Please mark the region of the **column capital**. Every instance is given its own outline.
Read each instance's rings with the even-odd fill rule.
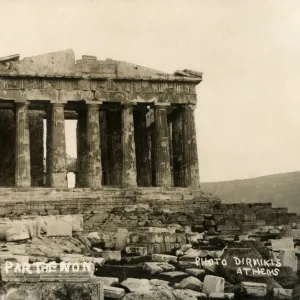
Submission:
[[[171,105],[171,103],[165,102],[154,102],[154,106],[158,108],[162,107],[161,108],[167,107]]]
[[[131,102],[127,101],[124,101],[120,103],[122,106],[132,106],[137,105],[137,101],[129,101]]]
[[[26,101],[15,101],[15,103],[14,103],[16,108],[27,107],[29,106],[30,102]]]
[[[90,101],[86,100],[85,103],[86,105],[95,106],[99,106],[104,103],[102,102],[104,101]]]
[[[51,100],[50,103],[52,105],[66,105],[67,103],[67,101],[63,101],[59,100],[60,101]]]
[[[57,108],[61,107],[64,108],[66,104],[65,102],[52,102],[52,100],[49,104],[48,108],[51,109],[54,107]]]

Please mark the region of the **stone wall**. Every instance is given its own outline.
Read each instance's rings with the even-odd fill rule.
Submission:
[[[72,214],[83,213],[85,217],[85,223],[88,230],[97,229],[100,224],[112,229],[122,226],[135,227],[139,221],[138,212],[130,213],[138,216],[134,218],[128,218],[130,214],[127,210],[139,204],[141,213],[141,220],[145,220],[145,216],[162,221],[161,224],[168,223],[180,223],[183,225],[190,225],[199,218],[199,214],[207,214],[212,213],[214,204],[219,202],[219,199],[211,197],[201,191],[189,191],[180,188],[168,189],[153,188],[133,189],[104,188],[101,190],[92,192],[88,189],[61,190],[59,191],[53,189],[43,188],[37,188],[26,190],[3,188],[1,192],[0,201],[0,216],[17,218],[22,215],[43,215]],[[163,215],[169,215],[167,219]],[[189,219],[192,215],[194,219]],[[117,222],[118,218],[122,222]],[[151,221],[150,224],[155,225]]]
[[[230,232],[235,232],[246,231],[250,229],[254,229],[260,226],[269,225],[285,225],[295,221],[297,217],[297,214],[288,213],[288,209],[284,207],[277,208],[273,208],[271,203],[239,203],[229,204],[223,203],[215,206],[213,210],[213,217],[217,224],[218,230]]]
[[[166,227],[173,224],[192,227],[193,231],[201,232],[205,230],[213,229],[213,232],[220,231],[225,233],[232,234],[266,225],[281,225],[290,223],[296,218],[297,214],[282,213],[273,208],[270,203],[264,204],[248,204],[242,203],[233,205],[222,204],[219,199],[200,190],[189,190],[182,188],[148,188],[123,189],[115,188],[105,188],[91,192],[89,189],[58,190],[45,188],[37,188],[29,190],[11,189],[2,189],[0,200],[0,217],[18,218],[22,215],[48,215],[71,214],[84,214],[84,231],[93,231],[114,232],[119,228],[126,228],[131,231],[143,227]],[[263,210],[265,218],[261,216]]]

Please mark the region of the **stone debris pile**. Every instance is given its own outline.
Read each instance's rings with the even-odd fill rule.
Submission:
[[[21,264],[48,263],[90,263],[94,266],[90,281],[101,284],[104,299],[123,299],[127,300],[152,299],[178,300],[216,299],[296,299],[294,295],[300,295],[298,289],[298,254],[297,247],[298,239],[287,236],[288,228],[282,226],[264,227],[237,235],[217,234],[208,229],[201,232],[193,232],[190,226],[174,224],[161,227],[141,227],[136,229],[118,228],[113,231],[84,231],[83,215],[61,215],[55,216],[24,217],[19,220],[2,219],[0,225],[0,264],[10,261]],[[276,230],[276,235],[271,239],[263,238]],[[10,280],[15,276],[10,277],[4,274],[1,281]]]

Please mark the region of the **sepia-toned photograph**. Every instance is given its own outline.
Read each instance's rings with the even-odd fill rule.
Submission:
[[[1,0],[0,28],[0,300],[215,300],[219,299],[246,300],[300,300],[300,82],[300,2],[296,0],[151,0]]]

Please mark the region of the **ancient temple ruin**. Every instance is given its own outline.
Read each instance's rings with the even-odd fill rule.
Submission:
[[[72,119],[77,120],[77,156],[76,187],[98,189],[103,186],[130,187],[178,187],[195,188],[199,187],[199,174],[196,139],[194,111],[197,101],[195,87],[202,81],[202,73],[189,70],[177,71],[172,74],[168,74],[148,68],[124,62],[108,59],[102,61],[93,56],[85,56],[76,61],[72,49],[59,52],[21,59],[18,54],[0,59],[0,133],[1,155],[0,186],[24,188],[35,187],[67,188],[67,178],[65,134],[65,120]],[[44,119],[47,123],[46,181],[43,181],[44,165]]]

